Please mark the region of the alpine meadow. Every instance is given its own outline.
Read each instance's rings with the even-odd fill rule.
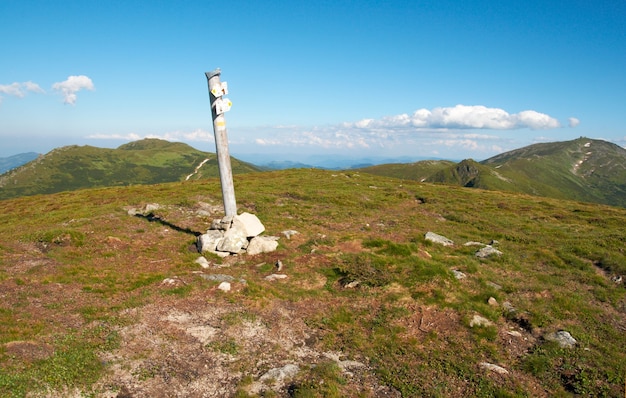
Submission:
[[[150,140],[124,146],[125,168],[108,164],[96,175],[86,165],[103,165],[118,155],[88,147],[71,162],[79,178],[95,185],[74,190],[67,184],[61,192],[11,191],[0,203],[0,397],[90,396],[95,397],[469,397],[624,396],[626,365],[626,234],[626,208],[525,193],[428,182],[427,177],[456,164],[449,162],[417,178],[381,176],[358,170],[291,169],[267,172],[234,160],[234,176],[239,212],[255,213],[265,226],[264,235],[278,239],[278,250],[254,255],[243,253],[222,257],[198,250],[197,240],[223,213],[219,180],[204,161],[213,154],[176,155],[179,145]],[[48,165],[71,148],[55,151],[4,175],[2,191],[9,192],[11,178],[18,182],[20,173]],[[475,166],[511,180],[513,159],[497,158]],[[155,182],[147,173],[159,165],[181,165],[170,182]],[[576,162],[601,145],[594,140],[580,155],[572,155]],[[122,169],[144,178],[125,182]],[[161,148],[145,158],[138,155],[156,145]],[[576,175],[589,174],[583,161]],[[105,169],[113,171],[105,187]]]

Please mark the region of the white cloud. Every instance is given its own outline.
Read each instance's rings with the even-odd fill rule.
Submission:
[[[54,83],[52,87],[55,90],[61,92],[64,97],[64,103],[74,105],[76,101],[77,97],[76,93],[81,90],[94,90],[94,85],[91,79],[83,74],[78,76],[69,76],[66,81]]]
[[[123,134],[103,134],[99,133],[97,134],[92,134],[85,137],[89,139],[108,140],[123,140],[134,141],[138,140],[149,137],[143,136],[143,137],[135,133]]]
[[[0,85],[0,93],[9,95],[19,97],[21,98],[25,96],[25,93],[23,92],[21,83],[13,82],[15,83],[13,83],[9,85]]]
[[[387,116],[377,120],[373,119],[366,119],[353,123],[344,123],[344,127],[352,127],[364,129],[381,128],[406,128],[410,127],[420,129],[483,129],[506,130],[523,128],[538,129],[548,129],[560,127],[560,123],[548,115],[531,110],[522,111],[516,114],[511,114],[502,109],[496,108],[490,108],[480,105],[471,106],[457,105],[453,107],[438,107],[431,110],[425,109],[418,109],[412,115],[404,114],[392,116]]]
[[[108,140],[118,140],[135,141],[148,138],[153,138],[171,141],[191,141],[210,142],[214,142],[214,136],[213,132],[201,129],[197,129],[190,132],[178,131],[168,132],[161,134],[147,134],[141,135],[136,133],[120,134],[103,134],[99,133],[86,136],[87,139]]]
[[[197,129],[191,132],[176,132],[175,135],[180,136],[181,139],[193,141],[214,142],[215,140],[214,132],[202,129]],[[175,134],[169,133],[173,135]]]
[[[518,120],[517,127],[527,127],[535,130],[542,129],[549,129],[556,128],[560,127],[560,123],[555,119],[545,114],[541,113],[531,110],[529,110],[518,113],[517,115],[511,115]]]
[[[27,81],[27,82],[22,83],[23,86],[27,91],[37,93],[45,93],[45,91],[37,84],[31,81]]]
[[[467,106],[459,105],[454,107],[416,110],[413,114],[402,114],[384,117],[377,119],[370,118],[351,123],[311,127],[278,125],[274,126],[242,127],[229,129],[229,143],[236,148],[246,147],[250,150],[266,151],[271,149],[296,153],[306,151],[311,152],[320,151],[324,153],[378,153],[417,156],[438,156],[445,152],[445,157],[456,159],[468,158],[483,159],[511,148],[518,147],[518,137],[512,137],[507,130],[524,128],[535,129],[546,129],[560,127],[559,121],[549,116],[532,110],[511,114],[501,109],[478,106]],[[150,137],[187,142],[194,141],[207,141],[214,142],[212,131],[198,129],[194,131],[174,131]],[[136,140],[145,137],[132,137]]]
[[[23,82],[22,83],[16,82],[7,85],[0,85],[0,94],[3,94],[20,98],[24,98],[27,92],[44,93],[44,90],[37,84],[31,81]],[[0,95],[0,101],[3,99]]]
[[[270,136],[255,138],[254,143],[258,145],[266,147],[275,146],[283,147],[287,146],[300,147],[313,147],[322,148],[326,150],[337,149],[352,149],[357,148],[366,149],[378,144],[375,139],[368,139],[362,132],[354,131],[347,131],[329,126],[330,127],[316,128],[308,130],[303,130],[296,128],[288,132],[277,130],[265,129],[265,134]]]
[[[568,120],[569,126],[570,127],[574,128],[578,126],[580,124],[580,120],[574,117],[570,117]]]

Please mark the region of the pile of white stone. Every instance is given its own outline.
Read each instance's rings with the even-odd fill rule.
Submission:
[[[197,244],[199,252],[207,252],[215,254],[221,257],[226,257],[232,254],[241,254],[245,253],[252,255],[275,251],[278,245],[278,237],[274,236],[258,236],[265,231],[265,227],[255,215],[245,212],[239,215],[225,217],[221,219],[213,220],[211,227],[206,233],[198,237]]]

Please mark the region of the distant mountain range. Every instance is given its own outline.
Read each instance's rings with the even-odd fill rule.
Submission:
[[[326,154],[304,155],[295,160],[287,158],[285,154],[270,154],[260,153],[258,154],[242,154],[236,157],[266,170],[276,170],[306,168],[313,168],[335,170],[343,170],[367,167],[380,164],[385,164],[408,163],[426,159],[422,157],[411,157],[407,156],[397,157],[383,157],[373,156],[361,157],[343,156],[335,154]]]
[[[24,153],[4,158],[0,158],[0,174],[4,173],[12,169],[16,168],[33,160],[37,158],[40,154],[33,152],[27,152],[29,153]]]
[[[114,149],[106,149],[89,146],[69,146],[58,148],[0,176],[0,199],[38,194],[43,194],[95,187],[123,186],[137,184],[150,184],[218,177],[219,173],[216,155],[212,153],[199,151],[184,143],[174,143],[157,139],[146,139],[126,144]],[[233,174],[261,171],[255,166],[232,158],[231,163]]]
[[[469,159],[464,160],[458,163],[446,161],[422,161],[410,164],[398,165],[380,165],[359,169],[364,172],[380,175],[436,183],[450,184],[483,189],[516,192],[549,197],[605,204],[626,207],[626,149],[608,142],[581,137],[571,141],[537,144],[504,153],[480,162]]]
[[[506,191],[626,207],[626,149],[608,142],[581,137],[571,141],[537,144],[504,153],[480,162],[469,159],[458,162],[446,160],[425,160],[407,163],[387,163],[373,166],[368,165],[381,159],[338,159],[329,167],[318,166],[322,164],[330,165],[321,158],[313,160],[312,164],[289,161],[275,161],[257,165],[230,158],[234,174],[293,168],[325,168],[342,169],[335,166],[343,164],[344,168],[389,177],[485,189]],[[154,139],[145,139],[126,144],[114,149],[105,149],[88,146],[71,146],[58,148],[45,155],[30,153],[0,159],[0,165],[12,170],[0,175],[0,199],[29,195],[51,193],[93,187],[118,186],[137,184],[147,184],[219,177],[216,154],[197,150],[186,144]],[[362,162],[361,168],[355,165]]]

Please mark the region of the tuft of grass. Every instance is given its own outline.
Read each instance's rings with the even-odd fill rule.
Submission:
[[[223,354],[236,355],[240,350],[238,343],[233,339],[225,339],[227,340],[214,341],[207,344],[206,347],[215,351],[219,352]]]
[[[53,229],[51,230],[34,232],[27,236],[27,240],[43,244],[48,244],[58,246],[68,246],[70,245],[79,247],[83,246],[85,239],[85,234],[79,231],[71,229]]]
[[[348,392],[343,388],[346,383],[346,379],[336,362],[332,361],[325,361],[312,366],[307,370],[300,372],[299,379],[288,387],[290,397],[307,398],[316,398],[321,397],[336,398],[345,397]]]
[[[105,368],[97,353],[101,350],[110,350],[116,348],[119,343],[119,337],[116,332],[104,327],[98,327],[57,337],[53,342],[54,350],[50,357],[20,366],[8,366],[0,374],[0,396],[13,397],[21,397],[30,396],[29,392],[52,390],[63,390],[69,388],[78,388],[89,390],[89,386],[97,380]]]

